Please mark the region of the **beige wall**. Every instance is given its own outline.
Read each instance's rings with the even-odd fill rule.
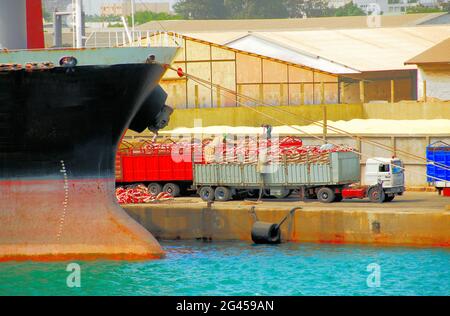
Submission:
[[[440,64],[432,66],[430,65],[424,66],[420,66],[418,73],[418,98],[423,100],[424,96],[424,86],[423,81],[426,80],[426,94],[428,98],[433,98],[443,100],[450,100],[450,65]]]
[[[391,79],[381,80],[376,80],[366,79],[364,83],[364,102],[382,101],[391,102]],[[409,78],[399,79],[394,79],[394,102],[398,102],[408,100],[412,100],[412,92],[413,88],[412,81],[413,77]],[[361,97],[360,82],[354,82],[352,83],[343,83],[341,86],[343,91],[341,94],[341,99],[342,103],[352,103],[361,102]]]

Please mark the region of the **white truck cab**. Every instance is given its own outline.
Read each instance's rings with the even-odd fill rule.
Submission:
[[[381,186],[385,195],[387,200],[392,200],[397,195],[402,195],[405,190],[404,167],[401,159],[397,158],[385,158],[377,157],[375,158],[371,158],[366,161],[365,178],[365,184],[370,187]]]

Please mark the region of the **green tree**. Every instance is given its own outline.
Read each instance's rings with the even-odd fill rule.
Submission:
[[[445,12],[445,10],[443,10],[437,7],[427,7],[420,5],[417,6],[408,8],[407,8],[406,12],[407,14],[422,13],[432,13],[441,12]]]
[[[441,3],[442,10],[445,12],[446,12],[450,13],[450,2],[445,2],[447,3]]]
[[[269,18],[288,18],[288,12],[286,7],[282,1],[264,0],[225,0],[224,3],[232,19],[254,19],[258,18],[262,19]]]
[[[362,10],[362,9],[357,6],[352,3],[354,2],[350,2],[342,7],[336,9],[334,16],[363,16],[367,14]]]
[[[288,12],[289,18],[317,17],[329,16],[333,15],[333,10],[328,7],[328,1],[324,0],[284,0],[284,4]]]
[[[44,21],[48,22],[52,21],[53,17],[53,15],[47,11],[45,6],[46,5],[42,4],[42,12]]]
[[[153,21],[170,20],[178,20],[182,19],[182,16],[178,15],[173,15],[162,12],[161,13],[157,13],[150,11],[143,11],[141,12],[136,12],[135,15],[135,25],[140,25],[149,22]],[[127,19],[130,26],[132,22],[132,17],[128,15]]]
[[[186,19],[224,19],[228,17],[228,13],[227,9],[224,4],[224,0],[182,0],[173,6],[176,13]]]

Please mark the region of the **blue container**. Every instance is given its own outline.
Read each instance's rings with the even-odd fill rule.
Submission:
[[[426,155],[427,161],[427,181],[430,183],[434,183],[441,180],[437,180],[430,177],[435,177],[446,181],[450,181],[450,170],[443,168],[442,165],[444,165],[450,168],[450,145],[442,141],[438,141],[431,144],[427,147],[427,151]]]

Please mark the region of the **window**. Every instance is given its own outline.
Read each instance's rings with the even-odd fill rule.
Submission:
[[[380,164],[379,167],[379,172],[389,172],[390,170],[390,165],[388,164]]]

